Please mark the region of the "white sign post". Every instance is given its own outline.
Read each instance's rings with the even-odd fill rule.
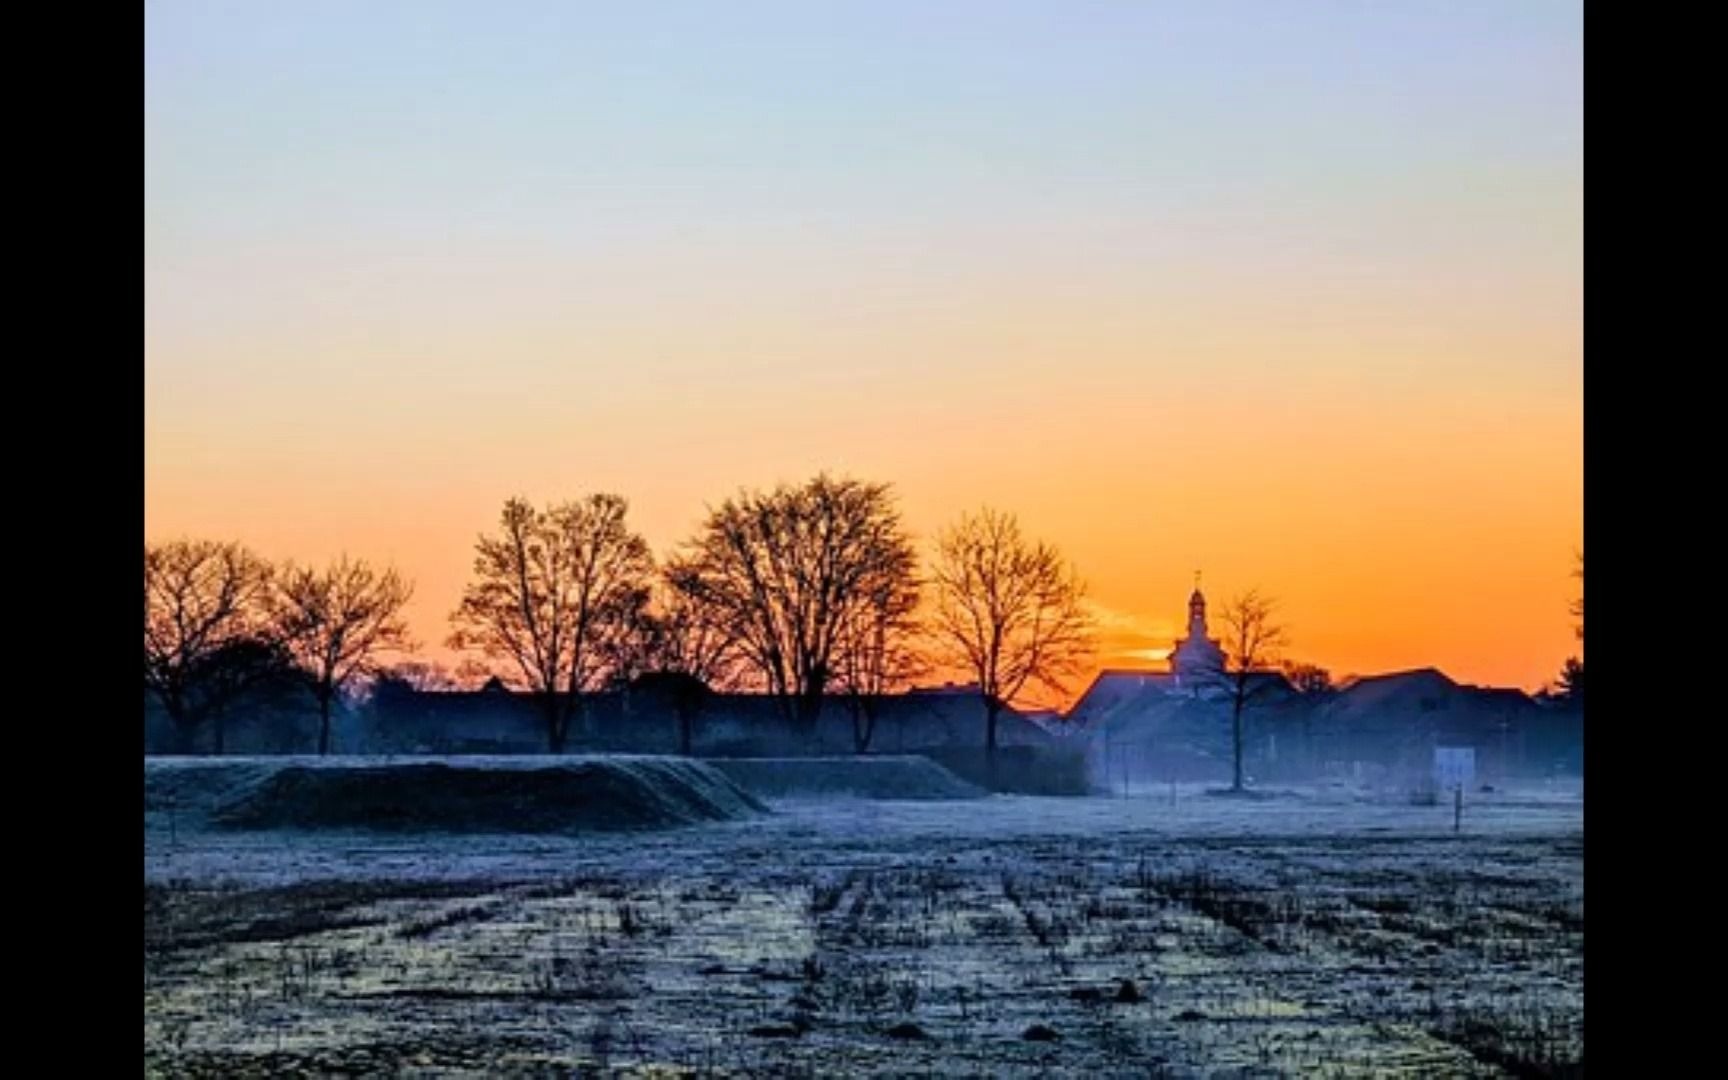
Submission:
[[[1436,747],[1434,751],[1434,774],[1437,785],[1442,789],[1449,787],[1455,792],[1455,833],[1461,830],[1462,789],[1475,779],[1474,748],[1458,748]]]

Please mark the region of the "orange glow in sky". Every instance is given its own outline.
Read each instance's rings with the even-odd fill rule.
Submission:
[[[917,4],[848,19],[787,8],[771,26],[703,27],[700,9],[638,24],[622,10],[578,19],[548,4],[529,35],[463,10],[380,6],[350,20],[312,6],[252,11],[161,3],[147,16],[146,537],[238,538],[273,559],[323,560],[344,552],[395,565],[417,582],[411,621],[436,657],[470,567],[473,542],[512,494],[540,502],[616,490],[655,549],[665,553],[728,493],[830,471],[894,483],[909,525],[925,541],[965,509],[996,505],[1066,552],[1090,584],[1106,666],[1152,666],[1181,632],[1195,570],[1214,604],[1251,585],[1279,598],[1294,657],[1343,675],[1434,665],[1460,681],[1539,687],[1579,648],[1568,611],[1582,536],[1581,95],[1573,5],[1270,7],[1278,25],[1212,19],[1205,5],[1123,6],[1068,20],[1057,4],[992,16],[989,34]]]

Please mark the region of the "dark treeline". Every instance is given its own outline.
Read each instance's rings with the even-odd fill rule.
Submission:
[[[823,708],[838,701],[850,711],[859,752],[868,748],[878,702],[936,668],[964,671],[976,683],[987,718],[983,741],[994,753],[999,710],[1035,688],[1060,695],[1092,651],[1082,580],[1052,546],[1024,537],[1014,516],[989,509],[962,516],[938,536],[930,566],[923,567],[889,485],[821,474],[801,484],[740,492],[710,510],[694,535],[659,559],[628,523],[628,501],[604,492],[538,508],[521,498],[507,499],[495,528],[476,542],[471,578],[451,619],[449,644],[470,657],[466,677],[495,677],[533,700],[550,753],[563,752],[594,693],[647,683],[669,692],[680,718],[680,747],[689,752],[691,719],[711,689],[766,693],[794,730],[813,731]],[[325,569],[273,565],[237,543],[181,540],[145,547],[145,683],[185,745],[207,728],[220,754],[224,717],[241,695],[268,687],[301,694],[320,711],[319,753],[331,750],[330,714],[344,694],[374,678],[389,678],[424,687],[455,684],[440,668],[415,662],[401,612],[413,589],[396,571],[345,558]]]
[[[963,672],[976,688],[984,719],[980,742],[994,758],[1000,713],[1032,692],[1062,695],[1093,655],[1094,631],[1076,569],[1052,546],[1024,535],[1014,515],[987,508],[961,515],[935,537],[927,561],[921,561],[889,485],[823,474],[800,484],[739,492],[708,511],[694,534],[659,558],[629,523],[627,499],[605,492],[538,507],[519,497],[505,501],[494,530],[477,537],[470,579],[451,618],[448,644],[466,656],[461,680],[416,659],[402,614],[414,588],[395,570],[344,557],[323,568],[272,564],[237,543],[179,540],[145,547],[145,689],[158,702],[183,750],[199,738],[221,754],[227,718],[240,701],[297,701],[318,713],[317,751],[332,750],[332,711],[359,688],[387,682],[443,690],[494,678],[533,701],[548,752],[563,753],[596,693],[648,687],[675,707],[681,752],[691,752],[693,723],[710,691],[766,694],[789,730],[812,733],[825,707],[848,710],[858,753],[869,749],[881,702],[934,671]],[[1220,664],[1209,680],[1230,703],[1236,786],[1240,787],[1244,714],[1279,683],[1314,701],[1334,692],[1326,670],[1281,659],[1288,629],[1274,620],[1274,601],[1251,589],[1224,604]],[[1549,695],[1582,704],[1583,662],[1571,657]],[[1582,598],[1572,606],[1582,642]]]
[[[231,706],[252,694],[278,698],[302,694],[320,713],[318,751],[329,752],[332,708],[356,681],[376,672],[380,655],[413,648],[400,614],[413,589],[397,572],[343,557],[323,568],[271,564],[237,543],[180,540],[144,548],[144,681],[146,693],[159,701],[183,747],[203,728],[211,728],[215,753],[223,751],[225,725]]]

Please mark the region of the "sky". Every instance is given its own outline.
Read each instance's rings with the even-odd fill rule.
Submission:
[[[1196,570],[1213,605],[1251,586],[1278,597],[1292,656],[1347,675],[1434,665],[1461,681],[1539,687],[1578,649],[1568,609],[1582,536],[1582,36],[1580,4],[1555,0],[827,3],[321,2],[265,5],[151,0],[145,10],[145,538],[236,538],[271,558],[318,562],[346,553],[397,566],[417,583],[409,618],[437,658],[481,534],[512,494],[543,502],[614,490],[657,551],[671,550],[728,494],[829,471],[893,483],[909,526],[924,543],[966,508],[1003,507],[1071,558],[1089,585],[1104,666],[1152,666],[1181,630]]]

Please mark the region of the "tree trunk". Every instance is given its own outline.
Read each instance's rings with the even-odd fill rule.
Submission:
[[[987,726],[986,757],[989,786],[994,790],[997,785],[997,723],[1002,703],[992,695],[985,698]]]
[[[873,735],[875,718],[873,706],[863,697],[854,697],[852,709],[854,730],[855,753],[861,755],[867,753]]]
[[[158,696],[169,721],[170,747],[171,752],[182,755],[191,755],[195,749],[196,722],[182,698],[177,694],[159,694]]]
[[[589,710],[589,702],[579,690],[574,696],[572,707],[566,718],[564,737],[561,741],[561,750],[566,747],[573,730],[578,741],[586,739],[591,741],[595,735],[593,718]]]
[[[320,756],[325,756],[329,753],[331,718],[331,695],[327,693],[320,693],[319,697],[320,717],[320,731],[318,752]]]
[[[812,688],[799,694],[797,700],[797,721],[800,732],[806,737],[814,740],[823,700],[821,688]]]
[[[218,710],[212,719],[213,725],[213,749],[214,755],[219,757],[224,754],[225,744],[225,717],[222,711]]]
[[[537,694],[538,702],[546,729],[548,754],[561,754],[563,741],[563,731],[561,721],[563,706],[556,690]]]
[[[1239,791],[1243,790],[1243,771],[1242,767],[1243,749],[1242,713],[1243,707],[1242,698],[1239,694],[1234,701],[1233,716],[1234,774],[1232,790]]]
[[[693,711],[688,705],[681,703],[676,708],[679,727],[679,739],[680,755],[687,757],[692,756],[693,734]]]

